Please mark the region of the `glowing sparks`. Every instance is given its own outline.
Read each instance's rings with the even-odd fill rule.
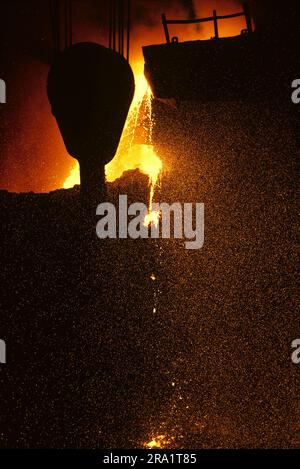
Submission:
[[[143,62],[137,62],[133,67],[135,78],[136,87],[134,97],[125,125],[118,149],[115,157],[105,168],[107,182],[112,182],[121,177],[124,171],[138,169],[149,177],[150,188],[149,215],[147,215],[148,224],[151,222],[158,223],[159,214],[151,213],[152,202],[154,193],[154,188],[157,182],[159,174],[162,168],[162,162],[155,152],[152,144],[132,144],[138,121],[140,111],[143,100],[146,99],[145,111],[147,112],[150,124],[149,133],[149,142],[151,143],[152,135],[151,96],[151,92],[143,72]],[[63,187],[68,188],[80,183],[79,166],[77,162],[64,182]]]
[[[106,174],[106,181],[111,182],[122,176],[124,171],[138,169],[144,174],[149,175],[149,181],[151,186],[155,185],[157,181],[159,173],[162,167],[161,161],[155,152],[152,145],[136,144],[128,148],[126,156],[118,151],[115,158],[107,165],[105,170]]]
[[[164,435],[158,435],[158,436],[154,438],[149,442],[144,444],[144,447],[151,449],[158,448],[167,448],[169,444],[170,446],[171,441]]]
[[[121,177],[124,172],[130,170],[138,169],[149,177],[150,185],[150,191],[155,185],[158,179],[158,176],[162,168],[162,163],[161,161],[155,152],[152,145],[136,144],[129,148],[126,155],[118,151],[115,157],[105,168],[106,178],[107,182],[112,182]],[[80,183],[79,167],[78,162],[71,171],[70,175],[66,179],[63,186],[65,188],[69,188]]]
[[[158,211],[153,211],[152,212],[151,207],[149,207],[149,213],[145,216],[144,221],[144,226],[146,226],[146,227],[152,224],[154,224],[155,227],[157,227],[159,222],[160,212]]]

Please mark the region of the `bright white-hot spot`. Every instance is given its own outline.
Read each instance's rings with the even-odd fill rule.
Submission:
[[[158,223],[159,214],[151,211],[155,185],[156,185],[160,173],[162,169],[162,163],[155,151],[151,141],[152,136],[151,95],[151,91],[143,72],[143,62],[138,62],[132,65],[135,78],[135,93],[127,118],[119,145],[117,152],[113,160],[105,166],[106,180],[112,182],[121,177],[124,172],[130,170],[138,169],[149,178],[150,191],[148,216],[147,214],[144,222],[147,227],[151,222]],[[147,104],[143,107],[147,113],[150,122],[148,131],[149,135],[149,144],[133,144],[135,131],[137,126],[142,104],[145,99]],[[79,166],[77,162],[72,169],[69,175],[64,182],[63,188],[70,188],[80,183]]]
[[[165,435],[159,435],[155,437],[153,437],[148,443],[147,441],[144,445],[144,447],[151,449],[160,448],[167,448],[170,444],[171,442],[169,438]]]
[[[174,203],[170,205],[167,203],[153,203],[153,212],[158,213],[161,220],[161,227],[155,224],[155,219],[149,226],[145,221],[148,216],[148,208],[143,202],[136,202],[128,205],[128,198],[125,193],[124,195],[119,195],[119,202],[118,207],[110,202],[103,202],[99,204],[96,211],[96,215],[101,217],[97,223],[96,228],[96,232],[99,239],[104,239],[109,238],[114,239],[118,238],[145,239],[149,238],[156,239],[161,238],[168,239],[172,238],[185,239],[185,245],[186,249],[198,249],[202,248],[204,241],[204,203],[195,203],[195,211],[192,203]]]

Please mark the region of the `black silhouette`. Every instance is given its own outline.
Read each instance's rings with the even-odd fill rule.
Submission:
[[[247,3],[235,13],[228,16],[219,16],[215,10],[209,18],[174,20],[162,15],[162,25],[165,32],[166,44],[146,45],[143,49],[145,61],[145,71],[155,97],[166,100],[202,102],[219,102],[230,101],[259,102],[263,101],[271,103],[275,100],[290,104],[290,86],[293,79],[298,76],[299,64],[299,55],[298,51],[300,14],[299,3],[293,0],[283,5],[267,0],[262,2],[251,1]],[[205,40],[184,41],[184,37],[170,37],[168,24],[207,23],[215,26],[215,33],[213,38]],[[244,16],[245,20],[244,27],[239,35],[225,38],[219,36],[219,21],[229,21],[234,16]],[[253,31],[251,16],[255,27]]]
[[[48,80],[48,96],[67,149],[70,154],[80,162],[81,194],[85,203],[92,195],[99,200],[103,195],[105,174],[104,167],[115,155],[134,92],[134,78],[129,63],[119,54],[96,43],[78,43],[65,50],[56,60],[49,73]]]
[[[207,53],[192,54],[197,41],[150,46],[144,49],[151,84],[157,96],[185,97],[176,110],[155,99],[152,104],[153,127],[152,140],[164,166],[163,183],[155,195],[160,202],[205,202],[205,245],[200,251],[186,252],[180,240],[154,239],[96,239],[96,216],[81,207],[78,188],[56,190],[47,194],[0,192],[0,222],[2,227],[0,286],[1,309],[0,336],[7,345],[7,363],[0,367],[0,446],[7,448],[138,448],[158,435],[164,435],[172,448],[299,448],[300,384],[299,368],[291,363],[291,341],[299,336],[297,273],[298,211],[298,152],[289,119],[300,107],[291,102],[291,80],[299,77],[298,28],[291,26],[292,36],[272,27],[268,34],[258,9],[254,15],[254,33],[244,33],[237,40],[249,54],[235,53],[235,39],[202,41]],[[93,203],[95,189],[100,191],[100,175],[106,160],[113,156],[123,124],[119,102],[104,96],[101,102],[97,84],[106,96],[115,83],[115,97],[126,88],[119,73],[111,75],[107,85],[97,67],[104,67],[105,59],[92,64],[101,46],[82,44],[65,51],[57,60],[49,78],[50,98],[67,146],[92,177],[82,189]],[[20,50],[28,54],[28,41],[33,41],[35,52],[40,51],[40,29],[33,12],[40,2],[14,2],[10,1],[20,16],[13,30]],[[117,206],[119,194],[128,194],[128,204],[139,201],[147,203],[149,195],[148,178],[136,170],[107,185],[107,199]],[[8,33],[1,41],[14,80],[19,71],[23,72],[23,62],[14,61]],[[296,2],[283,2],[282,23],[297,22]],[[1,128],[1,148],[11,132],[17,141],[18,126],[8,127],[6,119]],[[25,161],[28,142],[24,140],[20,155],[12,144],[10,150],[12,162]],[[249,92],[240,77],[247,76],[246,60],[252,49],[254,66],[248,80]],[[279,2],[252,1],[249,6],[270,4],[270,14],[280,17]],[[23,116],[21,107],[14,104],[12,92],[6,109],[15,108],[12,116]],[[237,60],[224,63],[224,56],[211,53],[227,49]],[[209,80],[214,67],[219,66],[219,89]],[[152,18],[154,2],[144,2],[146,12]],[[30,150],[29,161],[36,161],[39,152]],[[33,84],[41,68],[32,68]],[[273,86],[267,96],[262,92],[271,81]],[[291,18],[289,3],[294,4],[295,19]],[[22,38],[22,25],[32,29]],[[211,93],[218,98],[212,103],[207,99]],[[66,70],[65,83],[61,75],[64,66]],[[19,85],[23,97],[23,75]],[[105,140],[110,130],[112,141]],[[190,62],[193,68],[181,66]],[[230,102],[235,93],[238,99]]]

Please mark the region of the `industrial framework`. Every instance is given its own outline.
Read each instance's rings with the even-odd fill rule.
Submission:
[[[73,29],[72,24],[72,0],[50,0],[50,8],[51,22],[54,52],[55,55],[59,53],[63,49],[71,46],[72,44]]]
[[[112,50],[119,52],[123,56],[129,61],[130,37],[130,28],[131,0],[111,0],[109,3],[109,48],[114,49]]]
[[[130,42],[131,14],[131,0],[106,0],[108,15],[108,47],[113,50],[119,53],[129,61]],[[54,55],[58,54],[62,50],[71,46],[73,42],[73,27],[72,0],[50,0],[50,8],[52,35],[53,39]]]

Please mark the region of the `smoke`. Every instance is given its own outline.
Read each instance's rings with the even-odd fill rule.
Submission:
[[[61,186],[74,162],[65,149],[47,100],[45,83],[47,78],[48,65],[51,60],[53,48],[48,0],[2,0],[1,4],[3,24],[0,31],[1,47],[1,78],[5,79],[7,86],[7,104],[3,105],[0,123],[1,140],[0,145],[1,162],[0,187],[15,191],[49,191]],[[219,14],[229,14],[239,10],[241,4],[236,0],[132,0],[131,64],[134,68],[138,65],[141,74],[143,70],[142,45],[165,43],[165,37],[161,21],[161,14],[165,13],[169,19],[181,19],[210,16],[215,7]],[[107,45],[107,24],[108,20],[107,3],[111,0],[73,0],[73,28],[74,42],[93,41]],[[212,24],[205,23],[198,28],[193,26],[170,27],[170,35],[179,37],[180,41],[209,38],[213,35]],[[220,26],[220,35],[238,34],[244,25],[237,24],[233,30],[229,23]]]
[[[190,19],[195,19],[196,17],[196,10],[195,5],[193,0],[181,0],[182,5],[185,10],[187,11],[188,17]]]
[[[157,18],[160,17],[161,13],[169,13],[167,15],[191,19],[194,19],[204,12],[211,15],[213,9],[218,9],[218,11],[223,13],[235,11],[240,8],[240,0],[150,0],[133,0],[132,4],[133,24],[148,26],[153,26],[157,25]]]

